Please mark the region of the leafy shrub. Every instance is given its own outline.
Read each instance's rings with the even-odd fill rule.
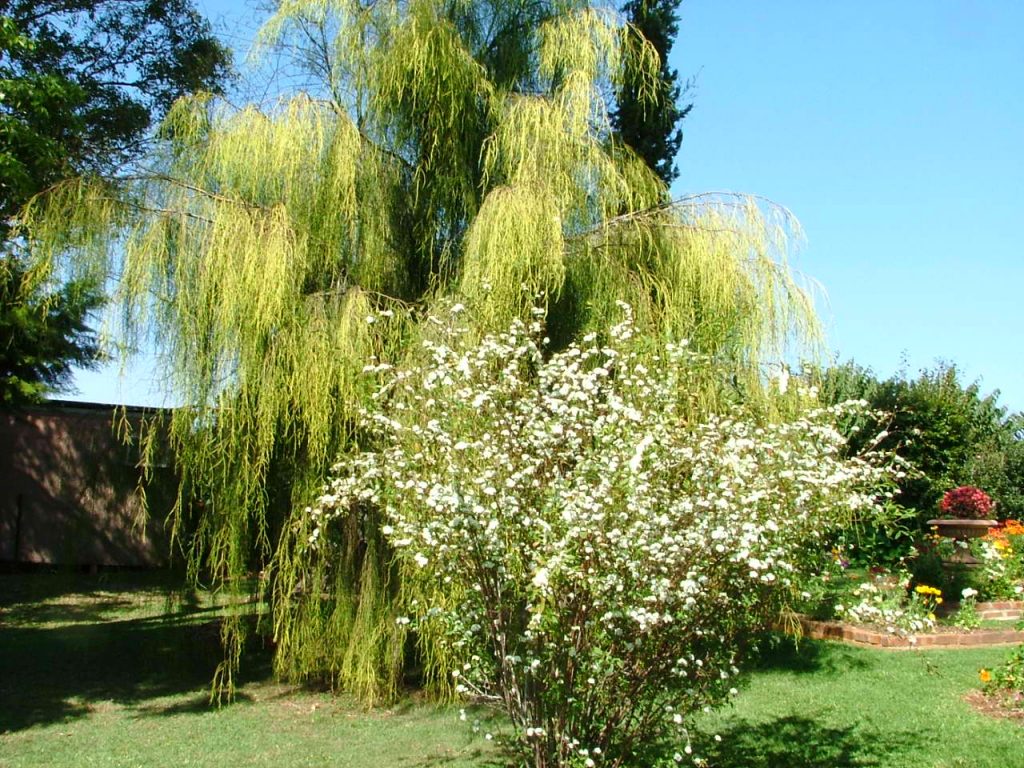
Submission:
[[[977,383],[963,384],[956,366],[943,363],[911,380],[902,374],[881,381],[869,370],[850,362],[814,373],[824,403],[863,398],[872,410],[840,423],[854,453],[880,437],[880,447],[894,451],[913,468],[900,481],[896,502],[917,513],[919,531],[934,513],[945,489],[968,484],[979,486],[994,497],[1007,517],[1024,508],[1024,433],[1021,414],[1010,414],[998,402],[999,392],[983,395]]]
[[[966,468],[963,481],[985,489],[998,504],[998,517],[1018,519],[1024,518],[1024,414],[1016,413],[1005,420],[996,440],[988,441],[977,450]]]
[[[858,519],[836,534],[836,544],[844,553],[850,565],[863,568],[879,567],[896,568],[915,552],[914,544],[918,534],[917,515],[913,510],[908,510],[892,500],[885,504],[882,513],[862,520]],[[903,477],[905,473],[901,470],[893,474],[896,478]]]
[[[401,566],[408,613],[397,621],[444,640],[454,659],[458,692],[502,704],[514,728],[510,748],[533,766],[619,765],[637,760],[641,750],[665,737],[676,742],[676,759],[690,753],[687,720],[697,709],[722,703],[734,689],[741,647],[750,634],[775,619],[808,570],[814,569],[831,531],[856,513],[873,510],[887,473],[863,458],[842,459],[843,440],[832,424],[847,408],[813,409],[802,405],[796,417],[773,423],[737,406],[698,420],[691,398],[708,380],[726,376],[714,363],[671,343],[643,354],[628,316],[603,343],[595,336],[547,357],[539,323],[515,325],[460,353],[456,327],[425,347],[429,363],[392,374],[359,425],[375,441],[376,451],[344,456],[311,514],[310,556],[329,556],[333,529],[372,507],[384,516],[383,530]]]

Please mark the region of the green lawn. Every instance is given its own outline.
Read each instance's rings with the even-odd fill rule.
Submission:
[[[438,709],[412,696],[393,708],[366,711],[347,698],[275,683],[270,677],[266,654],[256,653],[247,666],[236,703],[219,709],[208,706],[209,680],[220,657],[215,622],[218,606],[208,598],[168,601],[159,580],[148,576],[0,576],[0,767],[41,766],[338,766],[342,767],[455,766],[480,768],[500,764],[487,741],[470,735],[453,709]],[[907,652],[885,652],[826,643],[803,642],[797,650],[785,643],[765,657],[743,687],[735,705],[701,720],[697,751],[722,768],[818,768],[855,766],[956,768],[1016,768],[1024,765],[1024,727],[1017,722],[980,716],[962,697],[976,686],[979,667],[996,665],[1008,649]]]
[[[221,655],[215,618],[218,608],[209,599],[168,601],[161,580],[137,575],[83,576],[0,576],[0,767],[62,766],[118,768],[132,766],[269,766],[285,768],[304,766],[482,766],[488,743],[470,734],[458,720],[458,711],[437,709],[412,697],[392,708],[368,711],[348,699],[276,683],[271,677],[266,653],[249,657],[235,703],[218,709],[209,705],[210,681]]]
[[[703,731],[722,735],[722,743],[708,753],[715,765],[755,768],[791,768],[873,766],[888,768],[1018,768],[1024,765],[1024,726],[1019,722],[980,715],[963,698],[978,685],[978,669],[995,665],[1007,655],[1008,648],[913,651],[884,651],[823,642],[802,642],[797,650],[789,643],[768,654],[732,706],[703,720]]]

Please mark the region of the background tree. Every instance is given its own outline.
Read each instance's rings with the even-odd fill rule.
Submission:
[[[0,262],[0,383],[0,406],[10,406],[39,401],[48,394],[65,389],[75,366],[89,368],[98,358],[99,348],[95,334],[85,324],[90,312],[102,306],[103,298],[90,282],[72,281],[61,286],[51,293],[38,292],[27,298],[21,293],[28,281],[18,260],[7,257]]]
[[[189,0],[0,0],[0,273],[2,277],[0,398],[5,402],[36,399],[67,386],[71,365],[87,365],[94,357],[96,342],[87,329],[89,313],[101,305],[103,273],[80,274],[66,283],[28,268],[20,241],[10,233],[13,218],[30,199],[60,181],[77,176],[102,173],[111,178],[143,153],[152,129],[179,96],[198,90],[219,90],[228,72],[229,53],[214,37]]]
[[[1024,519],[1024,415],[1016,413],[1008,416],[1003,420],[995,437],[982,445],[967,465],[963,482],[985,489],[997,503],[996,514],[1000,519]]]
[[[696,413],[739,394],[758,399],[760,360],[815,327],[810,302],[784,266],[786,217],[741,198],[694,197],[666,207],[666,189],[644,160],[617,139],[601,96],[631,75],[642,98],[654,98],[658,59],[649,41],[619,26],[614,9],[585,2],[431,0],[283,3],[261,32],[262,46],[300,54],[295,63],[311,78],[306,92],[286,94],[276,105],[237,108],[205,95],[182,101],[170,112],[144,177],[114,192],[102,180],[62,184],[29,210],[26,233],[41,261],[101,264],[120,276],[118,300],[129,338],[148,334],[168,364],[168,379],[187,406],[176,412],[171,426],[182,477],[176,529],[194,568],[233,585],[260,571],[277,641],[276,669],[292,677],[325,677],[371,699],[394,694],[400,681],[406,631],[396,622],[402,594],[372,508],[353,515],[310,555],[311,522],[306,510],[341,450],[367,438],[354,428],[355,416],[374,390],[378,366],[421,357],[434,333],[424,308],[461,308],[476,337],[542,307],[555,346],[615,324],[621,299],[633,304],[638,328],[658,339],[689,339],[692,349],[730,364],[730,382],[709,379],[687,398]],[[429,637],[419,637],[426,678],[451,681]],[[244,625],[237,619],[226,624],[230,663],[241,653]]]
[[[7,219],[30,197],[64,177],[91,172],[107,173],[140,155],[154,123],[160,121],[177,98],[189,92],[219,90],[228,72],[230,56],[188,0],[0,0],[3,97],[0,110],[4,140],[2,152],[3,217]]]
[[[689,85],[681,91],[677,71],[669,66],[668,58],[679,30],[678,11],[681,0],[628,0],[620,7],[625,19],[648,40],[659,56],[659,66],[654,98],[644,95],[644,84],[631,75],[625,76],[616,94],[616,107],[612,114],[612,124],[621,140],[639,154],[657,174],[667,187],[678,177],[676,158],[682,139],[680,124],[693,108],[693,103],[682,105],[679,100],[689,91]]]
[[[844,425],[855,452],[884,430],[881,443],[911,464],[912,469],[901,482],[897,503],[914,512],[918,528],[938,514],[938,503],[945,491],[963,484],[976,484],[997,500],[1001,518],[1020,515],[1022,476],[1020,472],[1021,439],[1020,414],[1010,414],[998,402],[999,393],[982,394],[978,383],[964,384],[955,365],[945,363],[921,372],[914,380],[899,374],[881,382],[872,372],[851,362],[826,370],[820,382],[823,399],[834,403],[849,399],[864,399],[883,416]]]

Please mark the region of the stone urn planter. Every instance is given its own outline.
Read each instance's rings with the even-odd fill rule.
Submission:
[[[928,520],[927,524],[935,529],[939,536],[960,540],[984,537],[991,528],[998,525],[998,521],[987,519],[969,519],[942,518]]]
[[[927,524],[933,528],[938,535],[960,542],[965,542],[970,539],[984,537],[991,528],[997,526],[999,521],[986,519],[971,519],[941,518],[928,520]],[[943,561],[943,565],[948,569],[969,568],[979,565],[980,561],[971,554],[969,548],[965,544],[959,546],[951,557]]]

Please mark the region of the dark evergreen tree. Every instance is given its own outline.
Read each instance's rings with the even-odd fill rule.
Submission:
[[[682,89],[678,81],[678,72],[669,66],[668,57],[678,32],[678,8],[681,0],[627,0],[620,8],[627,22],[640,32],[656,50],[661,60],[656,94],[653,99],[645,98],[638,78],[627,76],[617,95],[617,105],[612,115],[612,124],[621,140],[637,152],[668,186],[679,176],[674,160],[683,139],[679,124],[692,111],[693,103],[683,105],[679,102],[689,88]]]

